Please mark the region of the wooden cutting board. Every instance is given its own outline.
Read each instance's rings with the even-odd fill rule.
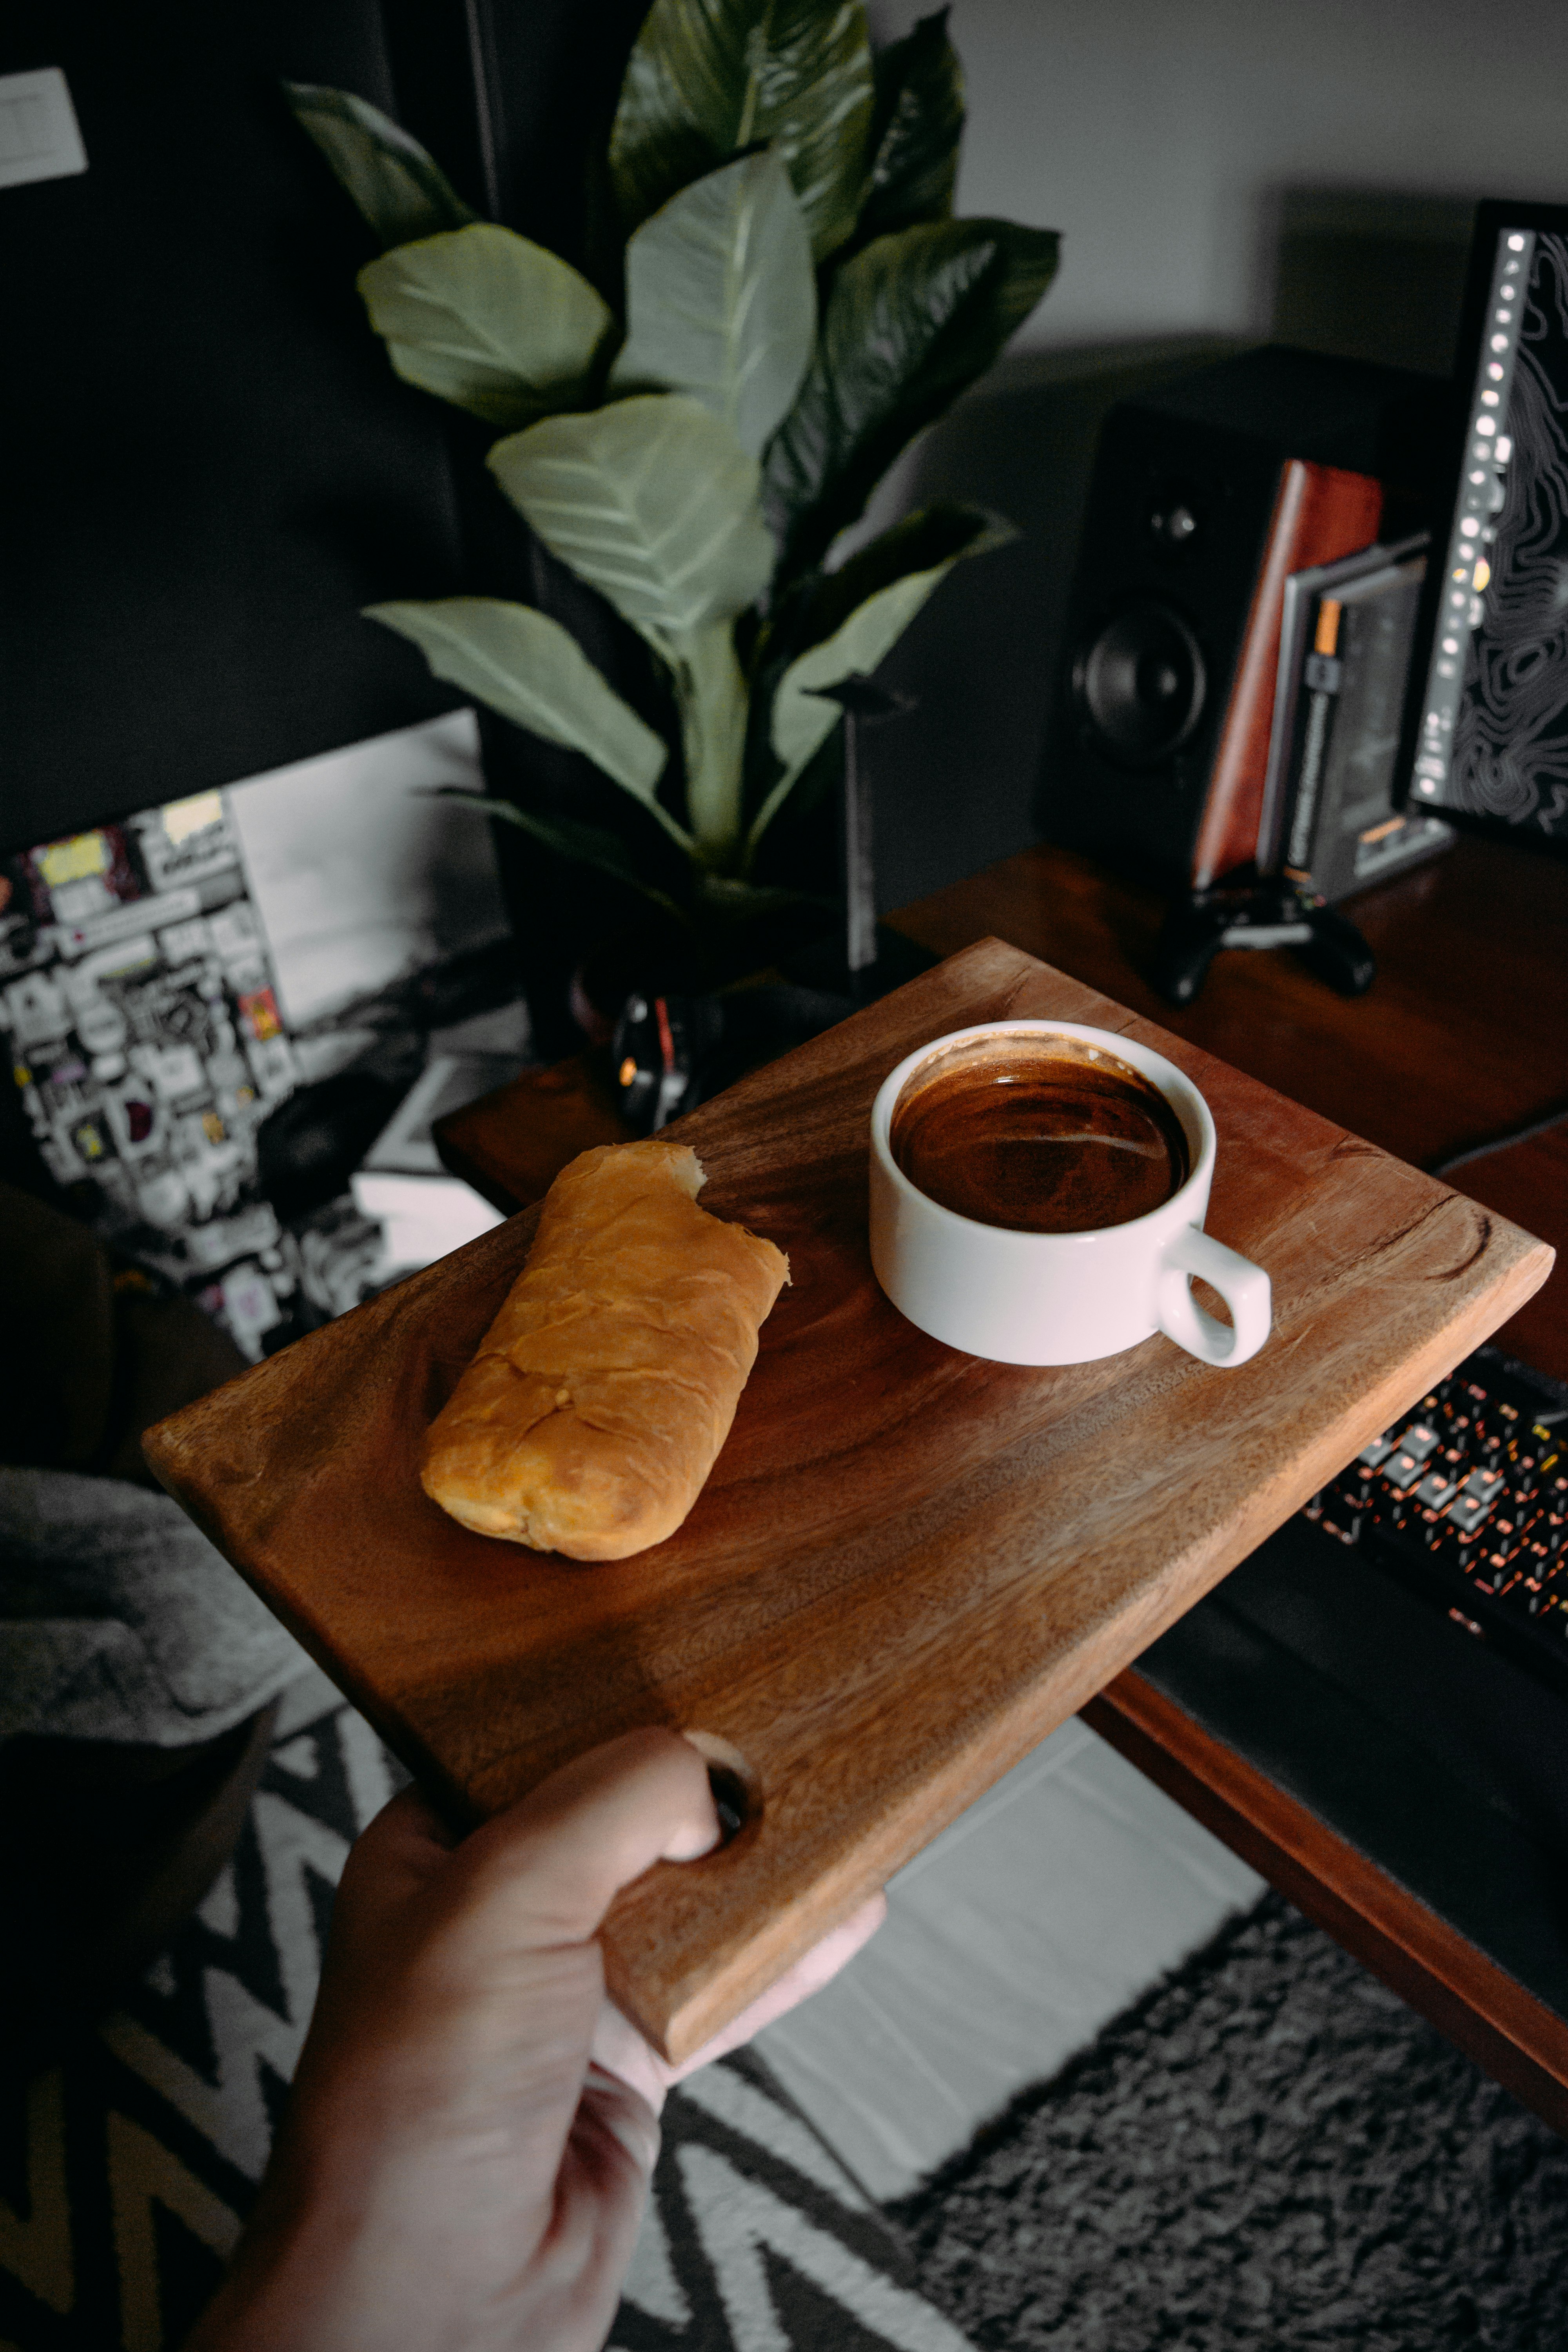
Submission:
[[[732,1843],[694,1865],[659,1865],[617,1900],[604,1931],[608,1982],[619,2004],[671,2058],[688,2055],[1157,1635],[1539,1286],[1552,1252],[1512,1225],[1027,955],[985,940],[742,1082],[679,1124],[709,1171],[704,1204],[778,1241],[793,1265],[725,1449],[689,1521],[671,1540],[621,1564],[584,1567],[472,1535],[444,1517],[417,1486],[419,1443],[525,1260],[538,1211],[528,1211],[160,1425],[145,1443],[156,1473],[453,1815],[472,1818],[502,1807],[576,1751],[650,1721],[718,1735],[746,1759],[757,1803]],[[1234,1373],[1202,1367],[1162,1336],[1104,1363],[1037,1371],[958,1355],[908,1325],[875,1285],[865,1241],[868,1111],[880,1079],[914,1045],[973,1022],[1009,1015],[1064,1017],[1143,1039],[1189,1072],[1211,1102],[1220,1141],[1208,1228],[1268,1269],[1276,1328],[1262,1354]]]

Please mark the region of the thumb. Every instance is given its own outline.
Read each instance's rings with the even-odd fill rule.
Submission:
[[[452,1860],[462,1879],[469,1924],[515,1951],[549,1949],[584,1943],[595,1934],[615,1895],[658,1860],[692,1860],[719,1843],[720,1831],[704,1760],[684,1738],[661,1727],[636,1730],[572,1760],[513,1806],[466,1838]]]

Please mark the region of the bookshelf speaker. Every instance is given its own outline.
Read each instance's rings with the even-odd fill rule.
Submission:
[[[1389,530],[1421,526],[1443,435],[1448,386],[1407,372],[1271,346],[1222,362],[1110,412],[1096,460],[1036,810],[1046,837],[1172,883],[1203,888],[1251,862],[1256,851],[1268,746],[1284,583],[1289,572],[1358,551]]]

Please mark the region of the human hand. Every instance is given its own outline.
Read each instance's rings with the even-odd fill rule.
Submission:
[[[878,1897],[686,2066],[670,2068],[605,2000],[597,1929],[615,1894],[658,1859],[691,1860],[716,1843],[719,1830],[701,1757],[677,1735],[650,1728],[584,1755],[458,1845],[412,1790],[393,1801],[353,1848],[340,1891],[320,1997],[275,2155],[230,2275],[189,2343],[191,2352],[596,2352],[613,2318],[658,2147],[658,2111],[669,2083],[743,2040],[828,1978],[880,1921]]]
[[[721,2056],[751,2042],[763,2029],[826,1986],[883,1924],[887,1911],[886,1897],[879,1892],[821,1940],[715,2037],[685,2061],[674,2065],[655,2050],[608,1999],[603,2002],[591,2045],[591,2061],[637,2091],[656,2116],[661,2112],[668,2089]]]

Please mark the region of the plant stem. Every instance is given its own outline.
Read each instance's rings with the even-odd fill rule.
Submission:
[[[740,848],[742,766],[749,695],[734,648],[732,623],[725,621],[695,629],[672,643],[670,650],[685,761],[687,819],[702,866],[719,873],[732,867]]]

